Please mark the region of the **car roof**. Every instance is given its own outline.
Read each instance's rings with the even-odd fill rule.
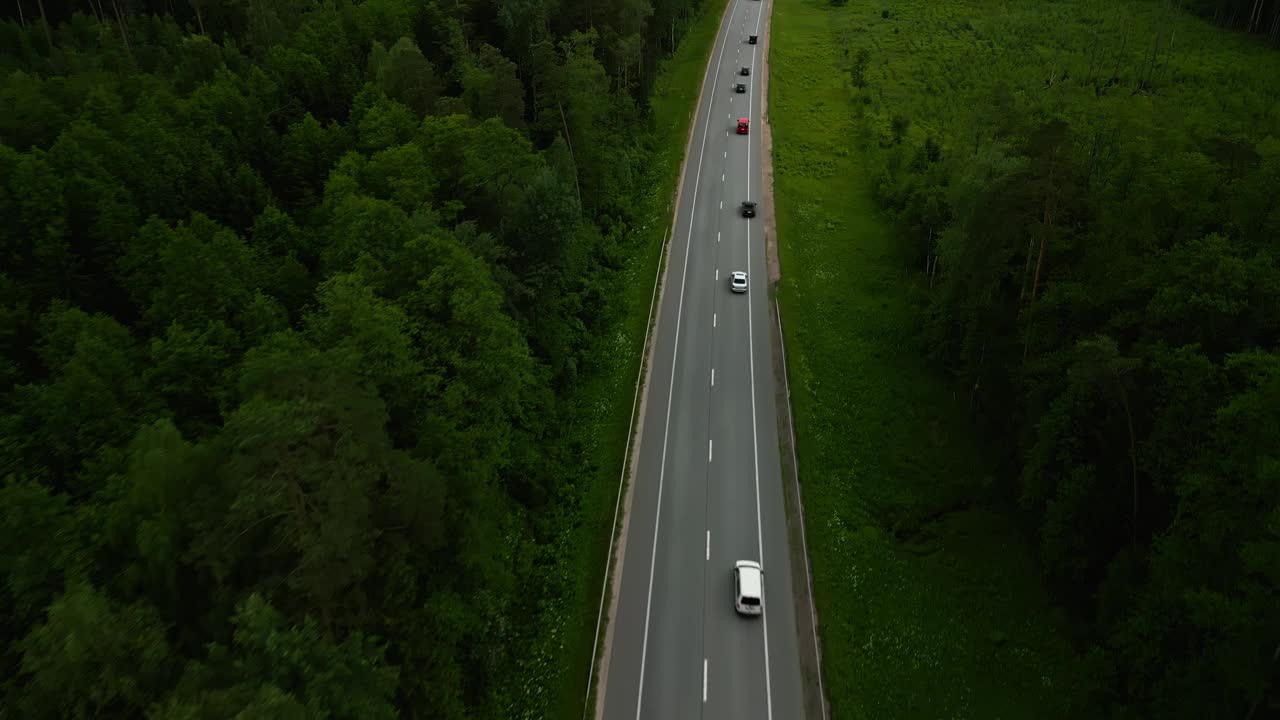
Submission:
[[[761,586],[762,574],[758,564],[750,561],[738,561],[737,566],[739,573],[739,582],[741,594],[745,597],[761,598]]]

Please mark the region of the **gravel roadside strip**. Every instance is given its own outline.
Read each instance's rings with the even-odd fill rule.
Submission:
[[[786,413],[777,413],[778,429],[792,573],[801,673],[804,683],[804,710],[808,720],[828,720],[829,707],[823,686],[818,620],[813,594],[812,575],[807,552],[804,512],[795,445],[795,433],[782,328],[777,298],[777,290],[781,277],[777,238],[772,157],[772,130],[768,106],[770,29],[775,0],[769,0],[768,11],[764,19],[763,46],[761,59],[762,105],[761,119],[762,141],[761,169],[763,174],[761,212],[764,228],[769,285],[772,298],[771,351],[776,379],[776,406],[786,408]]]

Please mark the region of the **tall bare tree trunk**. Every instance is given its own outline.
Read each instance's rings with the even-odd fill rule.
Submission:
[[[562,125],[566,141],[574,167],[575,188],[581,212],[583,207],[579,182],[578,177],[579,173],[574,154],[567,124],[567,120],[563,110],[562,103],[557,99],[557,104],[562,120]]]
[[[1099,35],[1095,33],[1094,39],[1089,52],[1088,69],[1084,78],[1083,77],[1084,82],[1094,82],[1094,63],[1096,59],[1099,40]]]
[[[15,0],[19,17],[20,22],[20,26],[25,29],[25,19],[22,7],[21,0]]]
[[[1162,30],[1157,30],[1151,55],[1148,63],[1143,69],[1142,74],[1137,83],[1137,91],[1150,90],[1153,85],[1154,71],[1160,44]]]
[[[128,28],[124,17],[120,10],[117,0],[112,0],[112,5],[127,53],[131,61],[134,60],[134,57],[128,35]]]
[[[1022,358],[1025,363],[1028,354],[1034,315],[1035,302],[1047,245],[1047,236],[1050,230],[1052,222],[1052,205],[1048,195],[1045,200],[1044,216],[1039,249],[1028,305],[1027,327],[1024,337],[1024,349]],[[1050,192],[1052,192],[1052,171],[1050,177]]]
[[[985,357],[985,351],[986,341],[984,341],[980,352],[980,356],[973,385],[971,389],[969,405],[969,410],[972,411],[976,400],[976,393],[980,387],[980,383],[981,371]]]
[[[926,271],[929,282],[929,288],[932,289],[934,282],[934,277],[936,270],[938,258],[937,254],[934,248],[933,238],[934,234],[934,229],[930,227],[929,232],[928,245],[929,249],[926,254]]]
[[[1095,128],[1089,156],[1088,167],[1086,178],[1086,187],[1092,187],[1092,178],[1094,174],[1100,150],[1102,131]]]
[[[1053,212],[1051,200],[1046,198],[1042,225],[1043,229],[1030,297],[1030,302],[1034,303],[1037,293],[1045,255],[1047,242],[1047,235],[1052,226],[1053,218]],[[1052,182],[1052,172],[1049,180]]]
[[[1026,299],[1031,268],[1031,262],[1035,240],[1034,236],[1029,236],[1028,241],[1028,247],[1026,253],[1026,258],[1024,266],[1024,273],[1019,298],[1020,302]]]
[[[201,9],[199,0],[191,0],[191,4],[195,12],[200,32],[201,35],[205,35],[206,31],[203,22]]]
[[[43,4],[43,0],[37,0],[37,3],[41,18],[42,25],[45,33],[49,52],[51,53],[53,48],[53,42],[50,27],[48,23],[47,18]]]
[[[1108,79],[1108,83],[1113,79],[1118,79],[1118,69],[1127,46],[1128,35],[1127,31],[1128,27],[1128,18],[1126,17],[1122,32],[1124,33],[1122,39],[1122,44],[1120,49],[1116,56],[1116,59],[1113,68],[1112,76]]]

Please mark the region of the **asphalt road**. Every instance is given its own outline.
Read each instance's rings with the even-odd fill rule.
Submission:
[[[617,600],[603,706],[606,720],[756,719],[802,720],[802,692],[777,432],[774,371],[771,364],[764,238],[757,221],[740,217],[740,202],[757,199],[761,185],[760,82],[755,70],[762,45],[748,45],[748,35],[762,33],[767,0],[732,0],[720,30],[694,123],[658,320]],[[734,612],[731,569],[739,559],[759,560],[765,573],[763,617],[740,617]],[[746,295],[730,293],[729,272],[746,269],[750,287]],[[735,133],[740,116],[752,121],[748,136]],[[735,93],[737,82],[747,82],[747,93]],[[753,68],[750,77],[738,74],[743,66]]]

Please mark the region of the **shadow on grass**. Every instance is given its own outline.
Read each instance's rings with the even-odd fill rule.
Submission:
[[[774,167],[782,277],[778,293],[788,349],[799,458],[828,691],[834,718],[1054,718],[1069,706],[1080,671],[1011,512],[992,496],[989,480],[992,459],[983,457],[967,420],[967,400],[927,367],[916,339],[922,291],[904,265],[904,254],[891,226],[879,218],[854,140],[860,132],[840,54],[839,15],[867,11],[864,3],[838,10],[819,0],[778,0],[772,25],[770,105],[774,134]]]

